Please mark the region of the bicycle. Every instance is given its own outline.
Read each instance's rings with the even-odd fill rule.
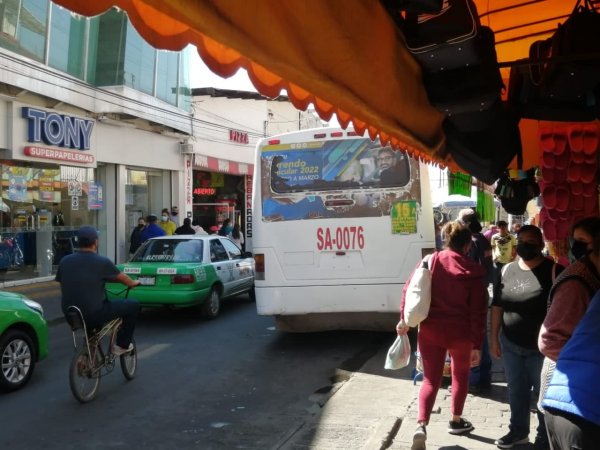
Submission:
[[[82,403],[87,403],[94,399],[98,391],[100,378],[112,372],[115,366],[117,356],[110,351],[116,343],[116,336],[122,324],[122,319],[118,318],[106,323],[100,328],[95,328],[88,330],[81,310],[75,306],[68,306],[66,315],[67,321],[71,327],[75,352],[69,368],[69,380],[70,388],[75,398]],[[132,338],[133,350],[119,356],[121,369],[125,378],[129,381],[134,380],[137,366],[137,348]],[[78,349],[76,335],[79,330],[83,333],[82,344]],[[128,286],[126,296],[127,297],[130,288]],[[103,342],[108,344],[103,346]]]

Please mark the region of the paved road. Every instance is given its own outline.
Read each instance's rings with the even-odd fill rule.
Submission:
[[[22,391],[0,396],[0,448],[36,449],[103,448],[137,448],[266,449],[275,447],[321,409],[317,403],[331,388],[337,368],[357,368],[381,346],[383,336],[377,333],[335,332],[308,334],[281,334],[274,330],[271,319],[257,316],[254,304],[243,296],[224,303],[222,313],[215,321],[203,321],[184,312],[144,311],[136,335],[139,352],[138,376],[133,382],[126,382],[119,369],[101,380],[98,397],[90,404],[81,405],[72,397],[68,385],[68,367],[72,353],[71,333],[65,324],[52,325],[50,357],[39,365],[30,384]]]

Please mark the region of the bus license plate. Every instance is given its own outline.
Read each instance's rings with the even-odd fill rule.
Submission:
[[[151,286],[155,285],[155,278],[153,277],[138,277],[139,282],[140,280],[141,285],[147,286]]]

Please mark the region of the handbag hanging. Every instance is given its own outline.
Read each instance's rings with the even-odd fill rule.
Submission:
[[[405,323],[410,327],[415,327],[427,318],[431,302],[431,280],[432,274],[429,268],[429,262],[432,255],[426,255],[423,259],[412,275],[405,290],[403,317]]]

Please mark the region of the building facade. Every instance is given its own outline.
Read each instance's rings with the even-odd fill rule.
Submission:
[[[323,122],[311,111],[298,111],[284,94],[276,99],[268,99],[254,92],[209,88],[193,88],[193,102],[194,128],[193,133],[194,151],[191,174],[192,194],[191,200],[193,218],[207,231],[212,227],[219,226],[227,218],[240,225],[248,243],[246,249],[251,250],[252,231],[250,227],[252,212],[251,202],[252,190],[252,178],[256,144],[262,138],[285,132],[324,126]]]
[[[192,133],[191,97],[188,63],[192,48],[179,52],[158,51],[143,41],[122,12],[114,8],[92,19],[78,16],[46,0],[5,0],[0,8],[0,170],[2,181],[0,192],[0,282],[52,276],[60,259],[76,247],[75,231],[83,224],[91,224],[100,230],[100,252],[119,263],[128,257],[128,238],[139,217],[176,205],[185,211],[185,166],[191,164],[186,145]]]

